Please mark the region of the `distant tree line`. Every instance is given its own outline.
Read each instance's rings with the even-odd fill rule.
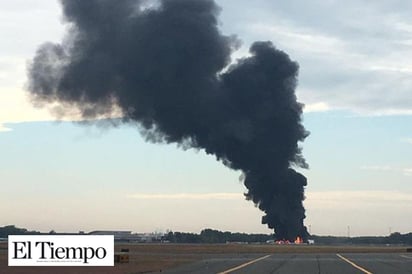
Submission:
[[[164,236],[164,240],[168,241],[172,243],[215,243],[238,242],[265,242],[274,238],[274,235],[262,234],[254,234],[240,233],[224,232],[216,230],[210,229],[204,229],[198,234],[194,233],[176,232],[169,232]]]
[[[312,235],[310,238],[314,240],[316,244],[323,244],[328,245],[332,244],[345,245],[355,244],[370,245],[388,245],[386,244],[395,245],[412,245],[412,233],[401,234],[398,231],[387,236],[371,236],[349,237],[323,236]]]
[[[250,243],[255,242],[265,242],[269,240],[273,240],[276,236],[265,234],[254,234],[238,233],[226,232],[210,229],[203,229],[200,234],[180,232],[169,232],[164,236],[164,240],[174,243],[215,243],[238,242],[246,242]],[[388,236],[372,236],[352,237],[322,236],[312,235],[308,238],[314,240],[316,244],[333,245],[331,244],[342,245],[349,245],[353,244],[366,245],[384,245],[388,244],[395,245],[412,245],[412,233],[403,234],[396,232]]]
[[[224,232],[207,228],[201,231],[200,234],[195,233],[177,232],[170,231],[163,236],[163,240],[173,243],[215,243],[238,242],[245,242],[249,243],[260,242],[266,242],[266,241],[275,239],[275,234],[255,234]],[[373,236],[351,237],[324,236],[312,235],[308,238],[314,240],[316,244],[333,245],[349,245],[353,244],[370,245],[408,245],[412,246],[412,233],[401,234],[398,231],[387,236]],[[24,228],[19,228],[14,225],[8,225],[0,228],[0,238],[7,238],[8,235],[28,235],[51,234],[67,234],[65,233],[57,233],[53,230],[47,233],[42,233],[38,231],[30,231]]]
[[[7,238],[8,235],[32,235],[41,234],[40,232],[36,231],[30,231],[24,228],[19,228],[13,225],[6,225],[8,226],[0,227],[0,238]]]

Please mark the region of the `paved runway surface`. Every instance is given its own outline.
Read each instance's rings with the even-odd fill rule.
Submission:
[[[329,273],[334,274],[369,273],[378,274],[412,274],[412,253],[378,253],[345,253],[339,254],[324,254],[259,254],[217,255],[212,258],[209,258],[171,270],[163,272],[168,274],[185,273],[219,273],[223,274],[230,273],[253,273],[257,274],[262,273],[285,273],[324,274]]]

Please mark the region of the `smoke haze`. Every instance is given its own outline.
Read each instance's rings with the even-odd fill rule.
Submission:
[[[265,214],[261,221],[275,230],[277,239],[293,239],[298,235],[306,237],[308,232],[303,224],[305,213],[302,203],[307,178],[295,171],[293,167],[307,167],[298,145],[308,134],[301,123],[302,105],[296,101],[295,89],[297,84],[298,64],[268,41],[253,43],[250,48],[250,57],[244,58],[229,66],[231,53],[239,46],[239,40],[234,36],[223,35],[218,28],[219,8],[213,0],[160,0],[156,6],[147,8],[147,1],[127,0],[120,1],[104,0],[63,0],[62,2],[64,18],[69,30],[60,44],[46,43],[40,46],[28,69],[29,82],[28,89],[35,104],[59,104],[62,116],[74,108],[80,110],[83,117],[89,119],[111,114],[118,107],[122,112],[122,121],[126,123],[136,123],[147,140],[152,142],[179,143],[183,148],[191,147],[205,150],[231,169],[242,171],[244,183],[247,188],[246,198],[253,201]]]

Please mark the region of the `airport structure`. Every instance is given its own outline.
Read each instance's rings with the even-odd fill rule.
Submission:
[[[163,233],[132,233],[132,231],[124,231],[104,230],[99,230],[95,231],[92,231],[87,234],[92,235],[113,235],[115,241],[124,242],[161,242],[163,237]]]

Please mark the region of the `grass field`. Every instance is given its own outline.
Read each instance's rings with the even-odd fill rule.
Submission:
[[[160,272],[166,269],[183,264],[224,254],[257,253],[262,253],[266,254],[275,253],[393,253],[397,253],[406,252],[406,247],[384,246],[328,246],[306,245],[275,245],[233,244],[115,244],[115,251],[119,251],[122,249],[129,249],[130,262],[123,264],[117,264],[113,267],[7,267],[7,243],[0,243],[0,273],[4,274],[59,273],[85,273],[89,274],[100,273],[129,274],[156,272]]]
[[[406,247],[392,246],[331,246],[309,245],[293,245],[255,244],[127,244],[125,245],[117,245],[121,248],[129,248],[131,252],[144,252],[182,254],[188,253],[195,254],[205,254],[228,253],[393,253],[406,252]]]

